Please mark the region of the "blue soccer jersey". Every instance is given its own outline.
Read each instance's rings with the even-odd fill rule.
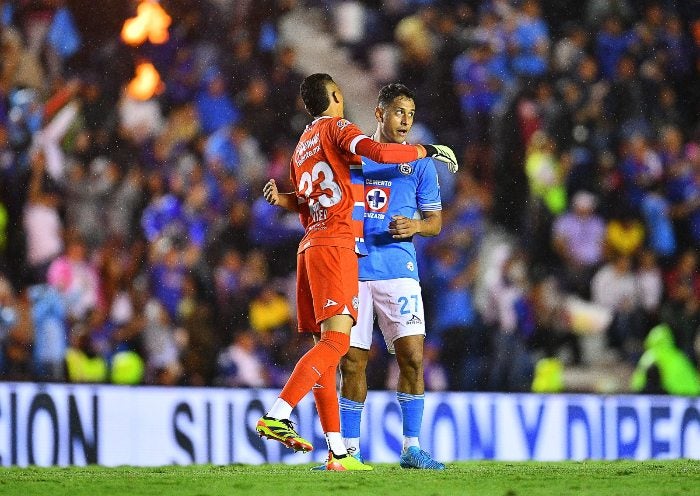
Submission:
[[[426,158],[412,162],[393,165],[379,164],[362,156],[365,199],[364,238],[369,256],[359,258],[359,277],[361,281],[403,278],[419,279],[415,248],[411,239],[397,240],[389,232],[389,224],[393,215],[402,215],[409,218],[420,218],[420,212],[441,210],[441,200],[437,173],[432,159]]]

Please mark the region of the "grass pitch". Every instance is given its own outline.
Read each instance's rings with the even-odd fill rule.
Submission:
[[[399,469],[398,464],[375,464],[374,472],[358,472],[346,473],[309,471],[313,465],[289,465],[173,466],[153,468],[137,467],[0,468],[0,495],[35,496],[88,496],[100,495],[207,496],[212,495],[293,496],[393,495],[410,496],[463,495],[496,496],[578,495],[585,496],[624,495],[643,496],[700,495],[700,461],[673,460],[638,462],[631,461],[543,462],[470,462],[450,463],[444,472]]]

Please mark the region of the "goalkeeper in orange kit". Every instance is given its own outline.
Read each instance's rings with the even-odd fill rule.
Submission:
[[[259,435],[276,440],[297,451],[311,451],[312,445],[295,431],[289,419],[292,410],[309,391],[313,391],[323,430],[326,435],[329,451],[326,469],[331,470],[371,470],[371,467],[348,455],[340,433],[339,407],[336,386],[336,370],[341,357],[348,351],[350,344],[350,330],[357,319],[358,301],[358,255],[366,254],[362,237],[364,210],[363,182],[360,155],[381,163],[411,162],[426,156],[433,156],[456,168],[458,163],[451,149],[438,145],[402,145],[391,143],[378,143],[362,133],[358,127],[344,119],[344,103],[342,91],[328,74],[312,74],[303,81],[300,90],[306,109],[315,118],[304,131],[294,152],[290,166],[290,177],[297,191],[290,193],[279,193],[273,180],[266,184],[263,193],[269,203],[298,212],[306,232],[299,245],[297,260],[297,310],[299,331],[313,333],[317,338],[316,345],[300,359],[278,398],[267,413],[257,422],[256,429]]]

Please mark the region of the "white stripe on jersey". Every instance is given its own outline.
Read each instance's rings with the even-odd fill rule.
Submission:
[[[356,145],[363,139],[370,139],[368,136],[364,135],[359,135],[351,141],[350,146],[350,151],[354,154],[356,154]]]
[[[441,203],[431,203],[427,204],[419,205],[419,210],[424,211],[435,211],[442,210]]]

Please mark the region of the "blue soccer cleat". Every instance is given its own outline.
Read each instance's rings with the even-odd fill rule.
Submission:
[[[433,459],[428,453],[416,446],[411,446],[401,455],[400,462],[400,466],[403,468],[425,469],[434,470],[444,470],[446,465]]]

